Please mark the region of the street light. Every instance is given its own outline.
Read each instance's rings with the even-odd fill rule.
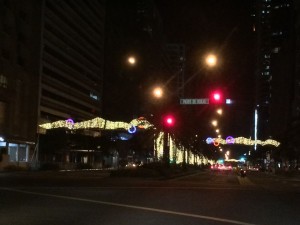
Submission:
[[[213,126],[217,126],[217,121],[215,120],[213,120],[212,123]]]
[[[214,54],[208,54],[205,58],[205,62],[208,67],[213,67],[217,65],[217,56]]]
[[[163,96],[163,92],[162,88],[158,87],[157,87],[153,89],[153,93],[154,97],[159,98],[161,98]]]
[[[128,63],[131,65],[135,65],[136,61],[136,58],[134,56],[130,56],[129,58],[128,56]]]
[[[216,114],[222,115],[223,112],[221,108],[219,110],[218,108],[216,112],[218,113]]]
[[[204,65],[204,67],[214,68],[213,67],[217,66],[218,62],[217,57],[215,54],[207,54],[206,56],[202,57],[203,62],[200,63]],[[188,80],[183,83],[182,87],[191,81],[194,77],[198,75],[200,71],[197,72],[191,76],[190,76]],[[200,70],[204,69],[205,68],[201,68]]]

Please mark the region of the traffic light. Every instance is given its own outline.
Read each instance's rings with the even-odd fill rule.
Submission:
[[[223,102],[223,96],[221,91],[219,90],[215,90],[211,92],[210,98],[210,102],[216,104],[224,103]]]
[[[165,117],[164,115],[163,122],[164,126],[170,128],[174,126],[175,124],[175,119],[173,115],[166,115]]]

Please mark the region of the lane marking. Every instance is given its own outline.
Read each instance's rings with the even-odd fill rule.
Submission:
[[[91,203],[98,204],[128,208],[141,210],[155,212],[174,215],[181,216],[189,217],[208,220],[215,221],[232,224],[245,225],[255,225],[255,224],[234,220],[227,219],[215,217],[201,215],[189,213],[185,213],[176,211],[166,210],[147,207],[138,206],[111,202],[95,200],[81,198],[65,196],[61,195],[56,195],[43,193],[27,191],[15,189],[7,188],[0,188],[0,190],[7,191],[16,192],[25,194],[36,195],[47,197],[51,197],[56,198],[70,200],[85,202]]]

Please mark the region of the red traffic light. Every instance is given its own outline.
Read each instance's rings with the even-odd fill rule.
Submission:
[[[220,101],[221,97],[222,96],[218,93],[214,93],[213,96],[214,100],[216,101]]]
[[[223,101],[223,99],[222,92],[218,90],[216,90],[211,93],[210,101],[213,103],[222,103]]]
[[[165,126],[169,127],[173,127],[175,124],[175,119],[172,115],[168,115],[164,117],[164,121],[163,121]]]

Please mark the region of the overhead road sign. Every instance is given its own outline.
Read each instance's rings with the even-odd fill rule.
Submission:
[[[209,99],[207,98],[194,98],[192,99],[180,99],[180,104],[185,105],[196,105],[205,104],[209,104]]]

